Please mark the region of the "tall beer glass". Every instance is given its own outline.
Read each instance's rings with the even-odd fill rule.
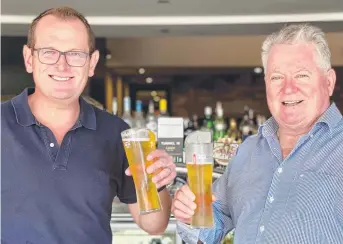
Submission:
[[[197,206],[191,222],[191,226],[199,228],[208,228],[213,226],[213,220],[212,197],[212,182],[213,160],[213,143],[191,143],[186,145],[185,151],[186,151],[187,174],[188,178],[188,183],[191,190],[195,195],[195,202]]]
[[[153,174],[148,174],[145,169],[154,162],[152,161],[148,161],[147,158],[148,154],[154,150],[155,150],[156,144],[155,136],[153,132],[147,129],[143,128],[132,128],[134,129],[129,129],[122,132],[121,135],[125,151],[128,161],[130,170],[132,174],[136,190],[136,194],[139,207],[141,214],[149,213],[161,210],[161,205],[159,195],[156,186],[152,181]]]

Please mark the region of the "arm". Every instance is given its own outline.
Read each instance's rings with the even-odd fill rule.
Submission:
[[[154,235],[162,234],[168,226],[170,214],[171,204],[171,198],[166,188],[159,193],[159,194],[161,201],[162,207],[162,211],[152,213],[143,215],[139,215],[139,212],[138,203],[130,204],[128,206],[134,220],[139,227],[148,233]]]
[[[186,196],[190,199],[194,199],[195,196],[190,194],[186,191],[179,194],[175,194],[175,197],[173,205],[173,212],[175,216],[178,220],[177,225],[177,230],[182,239],[187,243],[192,244],[197,244],[199,241],[205,243],[219,243],[229,231],[233,229],[234,227],[231,217],[230,204],[230,196],[227,195],[227,191],[228,179],[230,173],[231,165],[230,163],[225,172],[213,185],[213,192],[217,200],[213,204],[214,226],[211,228],[201,229],[193,228],[187,224],[190,223],[191,214],[185,214],[189,209],[180,209],[180,203],[175,203],[178,201],[185,202],[184,206],[190,206],[191,204],[187,203],[184,197]],[[188,186],[184,186],[183,188],[188,188]],[[180,211],[183,211],[182,215],[181,216]],[[182,191],[182,187],[180,190]]]

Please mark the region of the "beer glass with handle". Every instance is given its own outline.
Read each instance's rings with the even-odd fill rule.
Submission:
[[[155,136],[153,132],[147,129],[143,128],[134,128],[123,131],[121,134],[122,140],[129,165],[130,170],[133,178],[136,190],[136,194],[139,207],[141,214],[149,213],[161,210],[161,204],[158,192],[156,186],[152,181],[153,174],[148,174],[146,171],[147,167],[151,165],[155,161],[148,161],[147,157],[156,147],[156,143]]]
[[[213,143],[188,143],[185,149],[186,153],[187,173],[188,179],[188,183],[191,190],[195,196],[196,209],[191,222],[191,226],[198,228],[208,228],[213,227],[213,222],[212,195],[212,182],[213,160]]]

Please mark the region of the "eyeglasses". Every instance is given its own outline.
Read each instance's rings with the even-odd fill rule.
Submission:
[[[62,52],[54,49],[48,48],[36,48],[38,49],[33,48],[33,50],[38,52],[38,58],[41,63],[45,64],[52,65],[56,64],[59,60],[61,55],[64,55],[66,59],[67,64],[70,66],[76,67],[80,67],[84,66],[87,60],[88,56],[91,54],[79,51],[72,51]]]

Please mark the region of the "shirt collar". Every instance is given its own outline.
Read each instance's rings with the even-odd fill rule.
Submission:
[[[313,129],[317,126],[323,124],[327,125],[330,131],[331,136],[332,136],[333,130],[340,121],[342,119],[342,115],[341,113],[334,102],[332,102],[332,103],[328,109],[324,112],[318,120],[313,127]],[[278,125],[276,121],[273,117],[271,117],[258,129],[258,133],[263,135],[265,137],[271,136],[276,134],[278,129]]]
[[[278,129],[278,125],[274,117],[272,117],[268,119],[264,124],[260,126],[258,130],[258,134],[259,134],[265,137],[268,137],[276,134]]]
[[[342,115],[341,113],[334,102],[332,102],[332,103],[330,106],[322,115],[318,120],[315,125],[315,126],[318,125],[323,124],[327,125],[330,131],[331,136],[333,135],[333,131],[337,124],[341,121],[342,117]]]
[[[28,96],[34,92],[34,88],[27,88],[17,96],[13,98],[11,102],[14,109],[15,114],[17,123],[23,126],[30,126],[35,124],[39,125],[38,121],[37,121],[32,113],[28,103]],[[80,113],[79,120],[76,122],[87,128],[92,130],[96,130],[96,117],[94,107],[83,99],[81,96],[79,100],[80,104]]]
[[[32,113],[28,103],[28,96],[33,93],[34,89],[32,88],[27,88],[17,96],[12,99],[11,102],[14,109],[15,114],[18,125],[19,124],[23,126],[28,126],[36,124],[38,124],[35,118]]]
[[[82,126],[92,130],[96,130],[97,126],[96,121],[96,117],[94,107],[86,101],[85,102],[84,98],[80,97],[80,113],[79,120]]]

